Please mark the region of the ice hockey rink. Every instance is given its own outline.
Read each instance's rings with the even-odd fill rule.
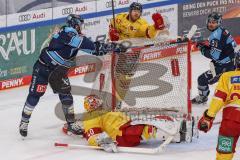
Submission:
[[[0,121],[1,125],[0,140],[0,154],[2,160],[71,160],[136,160],[194,160],[211,160],[215,159],[215,148],[216,148],[219,125],[213,125],[212,129],[206,134],[201,132],[199,139],[193,139],[193,143],[172,143],[166,148],[165,152],[152,155],[125,153],[107,153],[103,151],[88,149],[74,149],[58,148],[54,147],[54,143],[58,142],[80,144],[87,144],[85,140],[78,137],[72,137],[64,135],[61,131],[64,122],[58,119],[55,115],[54,109],[59,100],[57,95],[53,94],[51,89],[49,87],[46,93],[41,99],[37,107],[34,111],[29,126],[29,136],[24,140],[21,138],[18,132],[18,127],[21,116],[22,108],[28,92],[28,86],[24,86],[16,89],[13,89],[0,92]],[[192,55],[192,63],[193,67],[192,76],[192,96],[197,95],[197,84],[196,84],[198,75],[207,70],[209,65],[209,61],[197,52]],[[74,105],[76,112],[81,112],[82,108],[82,96],[74,96]],[[200,116],[207,107],[207,106],[200,105],[198,106],[193,106],[193,114]],[[151,148],[159,145],[159,141],[150,141],[152,142],[142,144],[140,147],[147,147]],[[75,77],[70,79],[72,84],[78,84],[80,77]],[[235,160],[240,159],[240,154],[236,153],[234,159]],[[215,121],[219,121],[222,118],[218,115]],[[214,86],[212,86],[210,91],[213,91]],[[239,144],[236,151],[239,152]]]

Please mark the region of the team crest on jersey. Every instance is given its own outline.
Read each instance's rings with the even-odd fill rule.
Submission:
[[[132,26],[129,26],[129,29],[132,31],[136,31],[137,29]]]
[[[235,77],[231,77],[231,81],[232,85],[234,83],[240,83],[240,76],[233,76]]]
[[[116,19],[116,23],[120,24],[121,22],[121,20],[120,19]]]

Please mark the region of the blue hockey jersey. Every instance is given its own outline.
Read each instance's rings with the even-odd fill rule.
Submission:
[[[61,65],[66,67],[69,68],[74,65],[73,61],[72,61],[77,54],[78,50],[82,50],[89,53],[90,54],[94,54],[96,51],[95,44],[91,40],[84,36],[78,34],[78,33],[74,28],[70,27],[62,27],[62,29],[57,33],[53,35],[48,47],[44,48],[40,55],[40,61],[41,61],[47,65],[51,65],[52,66],[57,65]]]
[[[211,59],[215,65],[224,65],[234,61],[233,60],[235,56],[234,48],[236,47],[236,43],[232,36],[230,34],[226,29],[219,27],[219,28],[212,32],[208,39],[209,41],[209,47],[201,51],[204,56]]]

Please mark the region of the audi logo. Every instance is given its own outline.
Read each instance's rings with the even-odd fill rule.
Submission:
[[[31,15],[29,14],[25,14],[27,15],[20,15],[19,18],[19,22],[25,22],[31,20]]]
[[[73,12],[73,8],[71,6],[70,8],[66,8],[62,9],[62,15],[66,15],[74,13]]]
[[[108,8],[112,7],[112,3],[113,2],[109,1],[107,2],[106,3],[106,8]],[[116,5],[116,1],[114,1],[114,8]]]

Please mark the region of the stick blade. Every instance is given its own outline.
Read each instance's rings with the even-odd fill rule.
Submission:
[[[190,30],[186,37],[190,40],[190,38],[191,40],[193,36],[196,32],[198,27],[196,26],[198,25],[193,25]]]

